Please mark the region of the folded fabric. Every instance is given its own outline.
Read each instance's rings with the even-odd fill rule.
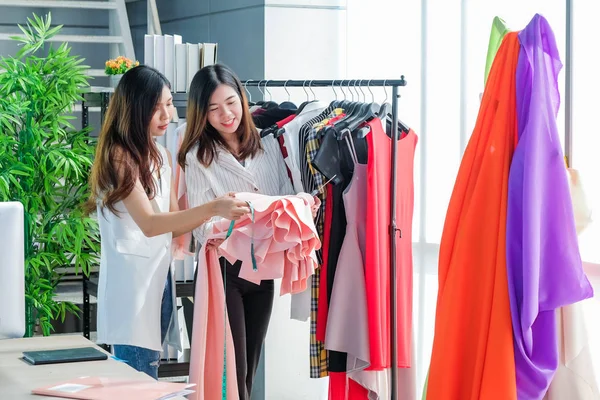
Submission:
[[[229,238],[222,243],[219,248],[220,254],[233,264],[238,260],[242,261],[239,277],[259,285],[262,280],[282,279],[280,295],[303,292],[307,287],[307,280],[314,272],[318,265],[315,253],[321,246],[311,212],[311,208],[314,203],[313,197],[305,193],[292,196],[270,196],[248,193],[237,193],[236,198],[246,201],[254,208],[254,223],[252,216],[248,215],[235,222],[234,229]],[[224,238],[230,226],[230,221],[222,220],[214,223],[211,238]],[[257,270],[253,268],[251,245],[253,244]]]

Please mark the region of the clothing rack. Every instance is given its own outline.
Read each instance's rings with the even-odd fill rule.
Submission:
[[[573,96],[573,12],[573,0],[566,0],[566,22],[565,75],[565,131],[565,138],[564,136],[565,147],[564,154],[566,158],[568,167],[572,167],[573,163],[572,120],[573,110],[572,112]]]
[[[396,268],[396,250],[397,236],[400,231],[397,226],[396,219],[396,202],[397,192],[396,188],[397,148],[399,136],[398,127],[399,120],[398,111],[399,88],[407,84],[403,75],[398,79],[383,79],[327,80],[251,80],[241,81],[244,87],[288,87],[300,87],[304,88],[317,87],[375,87],[392,87],[392,126],[394,130],[393,135],[394,139],[391,154],[392,174],[390,183],[391,217],[389,227],[389,233],[391,241],[390,251],[391,305],[390,309],[391,331],[390,341],[392,358],[391,373],[391,400],[398,400],[397,351],[397,331],[398,333],[396,306],[397,299]]]

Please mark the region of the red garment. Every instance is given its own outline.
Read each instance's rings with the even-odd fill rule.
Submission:
[[[288,158],[288,152],[284,142],[284,138],[282,134],[281,136],[277,137],[280,149],[280,150],[284,159],[284,160]],[[291,182],[293,182],[292,174],[286,162],[286,168],[287,174]]]
[[[288,156],[288,152],[286,147],[285,144],[283,135],[281,135],[277,137],[279,145],[284,161]],[[296,116],[297,115],[293,114],[289,116],[282,120],[277,122],[276,125],[280,128],[281,128],[286,124],[293,120]],[[292,174],[286,162],[286,168],[287,174],[290,179],[291,182],[293,182]]]
[[[333,201],[328,201],[325,203],[324,226],[324,234],[322,248],[322,260],[320,276],[317,315],[316,337],[318,341],[325,342],[326,329],[328,314],[327,281],[327,262],[329,254],[329,248],[331,229]],[[327,191],[326,198],[332,199],[333,184],[328,184],[326,188]]]
[[[276,125],[279,127],[277,128],[281,128],[285,125],[293,120],[296,116],[296,114],[293,114],[280,121],[276,122]]]
[[[372,132],[367,136],[368,144],[367,244],[367,250],[365,270],[371,363],[370,370],[376,370],[391,367],[390,334],[391,329],[390,316],[390,238],[389,233],[390,215],[391,147],[393,143],[384,130],[380,119],[376,118],[368,123]],[[411,130],[397,143],[397,193],[396,214],[397,228],[401,231],[397,237],[397,310],[398,330],[397,334],[398,367],[411,367],[412,297],[413,292],[412,271],[412,222],[414,203],[414,183],[413,179],[414,157],[417,140],[415,133]]]
[[[330,372],[329,377],[329,400],[368,400],[369,391],[364,388],[354,381],[348,378],[346,373],[334,372]]]

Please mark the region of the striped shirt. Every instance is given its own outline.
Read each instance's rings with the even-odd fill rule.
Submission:
[[[258,193],[271,196],[295,194],[291,183],[286,171],[286,166],[276,139],[269,135],[262,139],[264,151],[260,151],[254,158],[244,160],[244,166],[226,149],[218,147],[216,157],[209,167],[204,167],[197,159],[197,146],[187,153],[185,173],[188,200],[190,208],[204,204],[214,199],[225,195],[230,192],[247,192]],[[195,239],[202,245],[212,229],[212,224],[222,217],[214,217],[212,220],[195,229],[193,233]]]

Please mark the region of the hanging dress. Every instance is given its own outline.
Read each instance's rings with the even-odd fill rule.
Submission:
[[[371,365],[370,369],[379,370],[391,367],[390,334],[390,281],[390,238],[389,233],[390,215],[391,149],[393,141],[386,133],[380,119],[376,118],[368,123],[371,131],[367,136],[368,148],[367,181],[367,249],[365,271]],[[396,306],[398,326],[397,339],[398,367],[410,367],[411,363],[413,270],[412,255],[412,223],[414,203],[414,157],[418,136],[411,130],[397,142],[397,183],[396,216],[397,226],[401,233],[397,242],[397,257],[396,261],[398,302]]]

